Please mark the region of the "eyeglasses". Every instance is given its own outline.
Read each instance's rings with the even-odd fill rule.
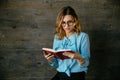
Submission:
[[[70,21],[65,22],[63,21],[61,25],[64,27],[65,27],[67,23],[68,26],[72,26],[74,23],[74,22],[70,20]]]

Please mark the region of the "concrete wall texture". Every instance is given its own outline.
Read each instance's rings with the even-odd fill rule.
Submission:
[[[68,5],[73,7],[76,11],[78,15],[82,25],[85,32],[89,34],[90,38],[91,48],[91,55],[90,64],[87,76],[86,75],[87,80],[115,80],[118,78],[120,78],[118,74],[119,74],[120,70],[120,0],[0,0],[0,80],[50,80],[51,76],[52,78],[56,72],[55,68],[49,66],[47,62],[44,58],[41,49],[43,47],[52,47],[53,36],[55,35],[51,34],[54,32],[55,26],[55,22],[57,15],[59,9],[64,6]]]

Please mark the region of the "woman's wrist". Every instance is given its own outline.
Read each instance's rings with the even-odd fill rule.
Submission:
[[[85,62],[86,61],[82,58],[78,59],[77,59],[80,63],[82,66]]]
[[[85,61],[80,54],[81,53],[75,53],[74,56],[74,58],[78,60],[80,63],[80,64],[84,64],[85,62]]]
[[[54,62],[53,59],[49,59],[48,61],[52,64]]]

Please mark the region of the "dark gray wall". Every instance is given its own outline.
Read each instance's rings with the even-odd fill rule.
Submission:
[[[72,6],[76,11],[78,15],[82,25],[85,32],[89,34],[90,38],[91,46],[91,57],[90,64],[87,76],[87,80],[116,80],[116,78],[120,78],[118,74],[119,74],[120,70],[120,14],[120,0],[0,0],[0,80],[50,80],[51,77],[56,73],[55,68],[49,66],[47,62],[44,58],[41,49],[43,47],[52,47],[53,34],[56,19],[58,11],[61,7],[68,5]]]

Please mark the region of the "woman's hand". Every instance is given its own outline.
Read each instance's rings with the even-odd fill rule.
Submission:
[[[78,61],[82,66],[85,62],[85,61],[80,54],[81,53],[76,52],[74,56],[74,58],[78,60]]]
[[[47,53],[44,51],[43,50],[44,56],[50,63],[53,63],[53,58],[55,56],[50,53]]]
[[[78,61],[78,63],[79,61],[81,65],[85,63],[85,61],[80,54],[81,53],[76,52],[70,53],[72,52],[64,52],[63,55],[73,59],[77,59]]]
[[[63,55],[69,57],[70,58],[74,58],[74,56],[75,54],[71,52],[64,52]]]

